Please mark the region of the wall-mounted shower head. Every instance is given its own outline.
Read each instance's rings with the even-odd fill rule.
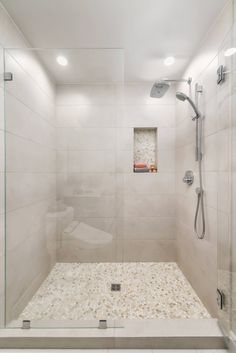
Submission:
[[[184,82],[188,83],[190,85],[192,80],[191,78],[185,79],[169,79],[165,78],[155,82],[151,90],[150,95],[153,98],[159,98],[163,97],[165,93],[166,93],[170,86],[170,83],[173,82],[173,83]]]
[[[170,87],[170,83],[166,82],[162,80],[155,82],[151,90],[150,95],[153,98],[161,98],[166,92],[169,88]]]
[[[195,118],[199,118],[201,115],[201,114],[192,100],[192,99],[185,94],[181,92],[176,92],[176,98],[182,101],[188,100],[187,101],[189,102],[193,109],[196,115],[197,116],[192,119],[195,120]]]

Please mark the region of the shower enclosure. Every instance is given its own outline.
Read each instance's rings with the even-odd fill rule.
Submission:
[[[228,138],[227,149],[229,157],[228,162],[228,168],[225,174],[221,173],[219,176],[219,193],[218,195],[219,201],[223,203],[221,212],[219,214],[218,249],[218,287],[222,290],[223,298],[218,296],[218,299],[223,307],[219,312],[219,323],[227,340],[231,352],[235,352],[236,348],[236,338],[235,313],[236,303],[235,270],[236,250],[235,216],[236,208],[235,177],[236,147],[235,143],[236,139],[236,132],[235,128],[236,124],[235,103],[235,83],[236,63],[235,55],[229,56],[225,56],[225,50],[229,48],[235,48],[236,44],[236,29],[235,25],[236,7],[236,2],[234,1],[234,24],[231,30],[226,37],[219,51],[219,65],[223,65],[224,77],[225,81],[219,92],[219,101],[220,115],[228,134]]]
[[[121,48],[87,49],[3,49],[1,63],[4,74],[1,84],[1,93],[4,97],[4,133],[5,155],[1,175],[5,182],[1,219],[4,226],[5,253],[0,253],[2,268],[0,297],[5,309],[4,317],[0,318],[5,328],[86,328],[125,327],[128,320],[191,319],[205,319],[218,318],[224,334],[233,341],[235,332],[234,223],[234,133],[235,57],[225,58],[224,52],[235,40],[234,28],[228,35],[215,58],[201,68],[191,84],[172,84],[161,99],[150,98],[150,92],[153,82],[125,83],[125,50]],[[206,232],[204,239],[198,239],[194,233],[194,215],[197,203],[196,186],[199,181],[195,159],[195,127],[190,118],[193,109],[175,99],[177,90],[183,92],[193,100],[203,114],[203,180]],[[221,64],[227,72],[223,83],[217,85],[217,69]],[[191,170],[195,178],[192,186],[182,182],[185,172]],[[194,90],[197,83],[203,86],[203,93],[199,95],[199,102],[195,101]],[[228,164],[219,157],[221,150],[226,153]],[[210,113],[215,107],[217,115],[216,124]],[[192,71],[183,76],[192,77]],[[201,216],[198,223],[201,230]],[[218,294],[218,305],[215,298]]]
[[[110,298],[106,298],[107,286],[119,285],[123,270],[123,178],[124,168],[132,168],[129,158],[130,151],[121,129],[116,131],[117,117],[117,106],[114,100],[115,86],[122,87],[123,83],[124,57],[122,49],[35,50],[25,49],[6,49],[4,56],[5,72],[12,73],[12,80],[5,81],[6,205],[6,271],[5,322],[8,327],[21,327],[30,323],[30,327],[64,327],[68,325],[72,327],[98,327],[99,319],[108,319],[107,326],[116,326],[109,303]],[[59,56],[68,60],[69,66],[61,66],[56,63]],[[105,263],[120,263],[109,272]],[[106,302],[108,306],[100,308],[102,302]],[[127,158],[127,166],[120,162]],[[79,81],[83,83],[86,76],[86,84],[78,85]]]
[[[175,170],[174,165],[175,87],[174,85],[160,102],[149,97],[150,83],[138,84],[124,84],[124,49],[6,49],[4,54],[5,78],[5,96],[6,200],[6,266],[5,323],[7,327],[102,327],[124,327],[127,320],[194,318],[211,318],[209,313],[176,264],[175,225]],[[141,174],[135,166],[146,161],[151,167]],[[176,295],[177,291],[182,299],[178,301]]]

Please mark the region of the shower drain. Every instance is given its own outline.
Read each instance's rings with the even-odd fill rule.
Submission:
[[[111,284],[111,291],[120,291],[121,289],[121,284],[120,284],[115,283]]]

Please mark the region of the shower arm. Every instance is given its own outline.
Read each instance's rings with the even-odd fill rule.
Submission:
[[[177,83],[182,82],[188,83],[190,85],[192,81],[192,78],[190,77],[187,79],[169,79],[165,78],[167,79],[162,79],[162,81],[169,82],[173,82]]]

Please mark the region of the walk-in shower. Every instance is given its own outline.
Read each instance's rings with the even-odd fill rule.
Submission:
[[[234,182],[234,139],[235,113],[230,115],[235,89],[234,67],[236,55],[227,56],[234,48],[230,5],[223,10],[223,0],[208,0],[186,8],[186,0],[152,1],[138,0],[138,7],[131,1],[101,1],[101,7],[94,17],[97,0],[86,1],[78,0],[65,8],[63,0],[40,1],[36,9],[31,0],[0,0],[0,16],[5,26],[0,26],[0,38],[7,42],[0,55],[0,138],[4,143],[0,144],[0,195],[4,195],[0,204],[0,310],[0,324],[8,335],[18,335],[17,341],[8,342],[8,346],[17,346],[20,336],[35,336],[35,344],[44,345],[44,332],[51,337],[50,346],[57,348],[57,337],[60,345],[73,348],[69,336],[74,338],[74,348],[174,348],[224,348],[223,335],[218,326],[219,319],[225,323],[227,316],[236,316],[232,309],[230,287],[233,283],[231,276],[233,231],[236,227],[231,210],[233,194],[231,189]],[[189,23],[184,25],[180,14],[184,14]],[[53,18],[46,16],[54,6]],[[10,17],[1,6],[5,2]],[[29,41],[22,41],[22,30]],[[0,348],[4,333],[0,332]],[[164,55],[174,55],[167,61]],[[86,31],[88,22],[92,30]],[[201,22],[201,30],[195,24]],[[216,3],[222,3],[216,10]]]
[[[143,105],[131,105],[129,99],[139,86],[124,83],[124,51],[120,49],[53,49],[49,50],[7,49],[4,56],[6,70],[13,73],[13,81],[5,82],[7,93],[5,101],[7,114],[6,127],[12,134],[6,132],[7,172],[6,202],[9,212],[6,221],[6,229],[10,239],[6,241],[7,270],[6,323],[8,327],[20,327],[29,320],[31,327],[39,327],[43,323],[51,327],[60,327],[67,323],[72,327],[99,327],[99,320],[108,320],[108,327],[126,325],[125,320],[210,318],[210,314],[176,264],[175,245],[175,181],[173,111],[175,100],[174,92],[170,92],[171,100],[163,106],[149,98],[149,88],[146,84],[141,88],[148,99]],[[35,66],[41,59],[56,79],[53,85],[47,87],[50,95],[39,89],[32,78],[25,75],[19,83],[14,62],[20,60],[26,71],[25,58],[30,58]],[[106,64],[96,77],[97,85],[80,84],[82,71],[91,75],[94,61],[108,62],[112,56],[113,60],[109,68]],[[70,67],[70,81],[65,70],[58,65],[56,58],[62,51]],[[192,79],[182,80],[165,80],[163,86],[159,82],[156,94],[162,95],[173,81],[190,83]],[[13,189],[18,175],[23,184],[30,185],[26,198],[20,188]],[[16,83],[32,89],[36,102],[28,99],[29,93],[14,88]],[[27,113],[32,127],[32,131],[21,130]],[[133,169],[135,161],[139,165],[145,165],[145,173],[135,173]],[[16,117],[23,122],[16,127],[13,106],[23,113]],[[15,239],[12,226],[16,221],[18,225],[19,238]],[[23,276],[16,276],[20,267],[24,267]],[[32,262],[30,268],[21,264],[27,260]],[[30,213],[30,226],[20,220],[27,219]],[[39,99],[48,101],[48,105],[41,106]],[[40,118],[30,115],[35,108]],[[30,108],[25,113],[25,105],[21,106],[23,100]],[[177,301],[177,291],[182,299]],[[113,70],[116,63],[117,77]],[[102,83],[108,78],[109,84]],[[24,149],[19,147],[24,141]],[[14,256],[19,251],[22,256]],[[81,69],[77,71],[78,61]],[[45,119],[48,114],[51,120]]]

